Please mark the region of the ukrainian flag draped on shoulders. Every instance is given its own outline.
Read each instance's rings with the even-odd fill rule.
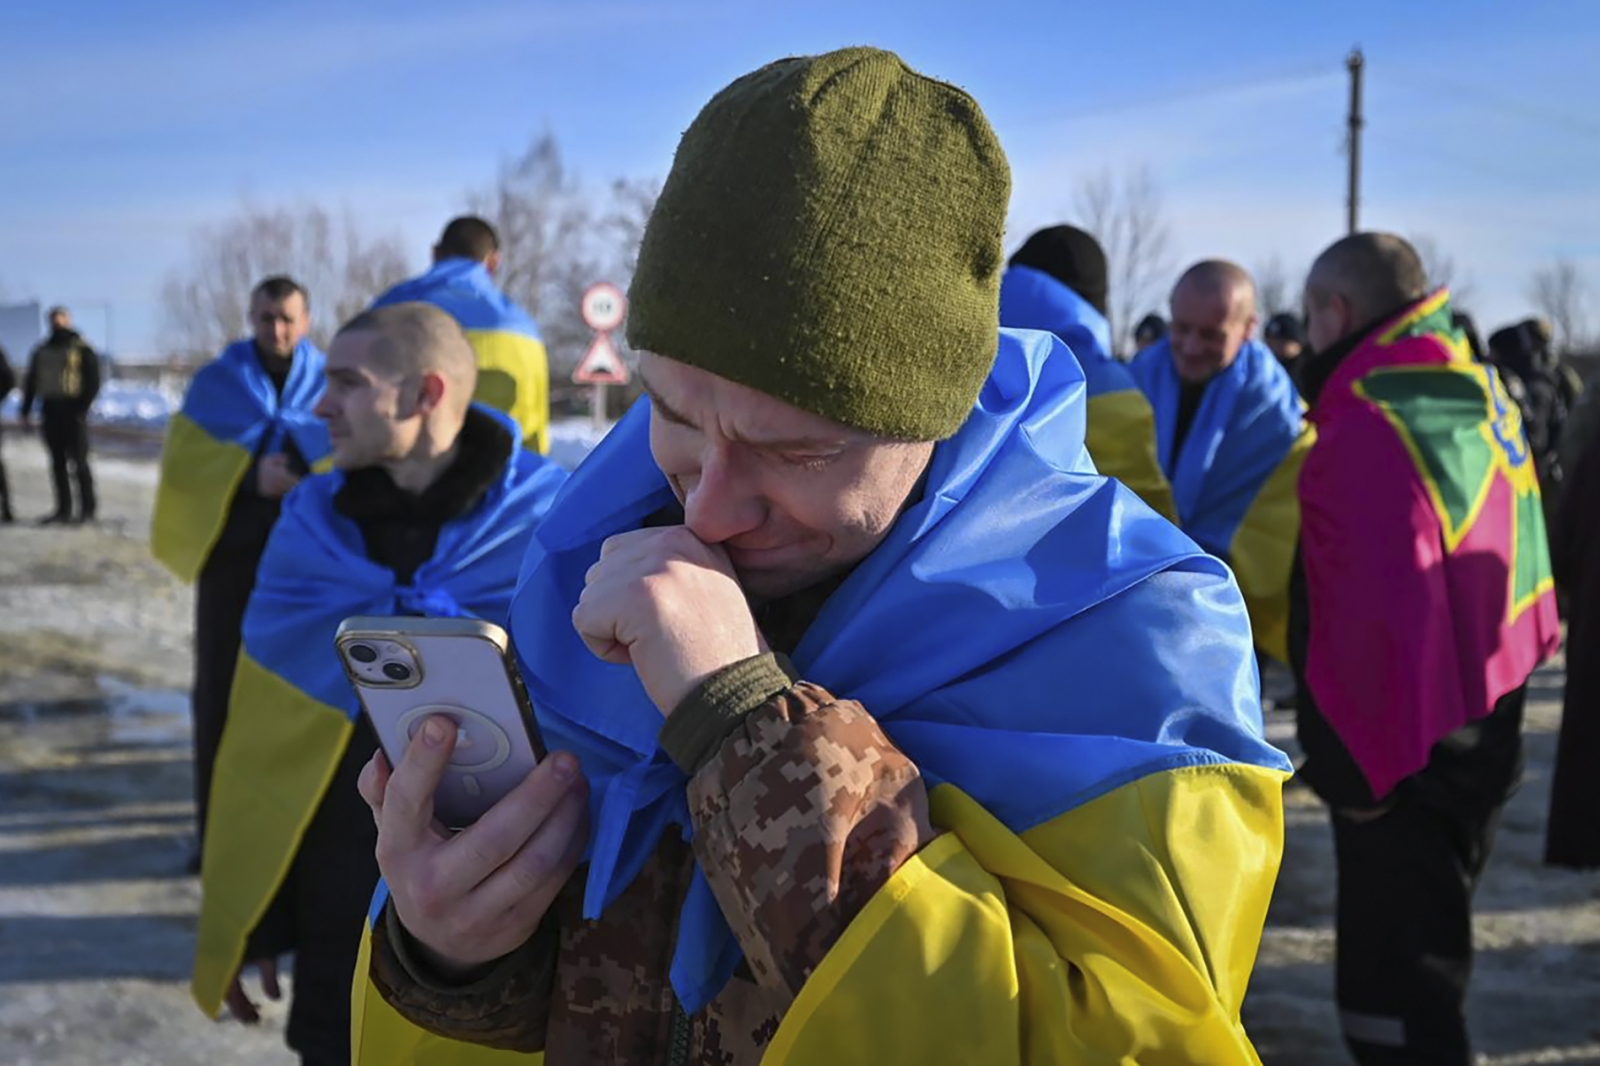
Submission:
[[[1025,266],[1011,266],[1002,278],[999,308],[1001,326],[1049,331],[1062,340],[1077,360],[1086,378],[1087,398],[1086,448],[1098,471],[1125,484],[1156,511],[1176,523],[1177,515],[1171,489],[1157,454],[1154,417],[1149,403],[1126,367],[1111,355],[1113,345],[1110,327],[1104,316],[1071,288],[1045,272]]]
[[[192,993],[203,1010],[214,1015],[241,960],[247,938],[271,903],[345,750],[360,706],[333,647],[336,630],[345,617],[411,614],[505,621],[522,556],[566,473],[527,450],[515,449],[501,477],[472,511],[443,525],[434,554],[406,585],[399,584],[395,572],[368,559],[359,525],[334,510],[345,475],[337,472],[310,478],[290,493],[269,541],[243,625],[243,643],[230,703],[229,721],[219,751],[203,857],[203,894]]]
[[[538,328],[531,316],[499,290],[484,264],[466,258],[451,258],[439,262],[422,275],[397,285],[375,299],[372,309],[403,302],[425,302],[448,312],[464,330],[476,354],[479,374],[474,400],[508,415],[520,426],[523,447],[543,455],[549,452],[549,359]]]
[[[1256,1061],[1238,1016],[1280,857],[1285,758],[1264,741],[1246,613],[1230,573],[1121,486],[1095,473],[1083,449],[1085,379],[1058,339],[1044,333],[1002,331],[995,366],[965,427],[935,449],[923,494],[825,604],[791,658],[804,678],[861,703],[924,774],[941,837],[903,865],[834,945],[785,1016],[764,1061],[775,1063],[988,1062]],[[592,785],[592,829],[584,909],[599,915],[639,871],[663,832],[690,833],[685,777],[657,746],[661,718],[630,669],[597,661],[574,633],[569,616],[606,537],[639,528],[677,502],[648,452],[649,403],[641,401],[578,470],[536,535],[512,610],[513,634],[540,725],[550,746],[576,752]],[[700,872],[683,902],[671,984],[690,1013],[716,997],[741,952]]]
[[[1315,437],[1292,379],[1264,344],[1246,340],[1234,362],[1208,383],[1182,447],[1173,450],[1182,384],[1174,367],[1170,338],[1165,338],[1136,354],[1129,368],[1154,409],[1158,452],[1172,487],[1181,527],[1204,549],[1229,563],[1244,595],[1258,648],[1287,663],[1289,583],[1300,524],[1295,482]]]
[[[1540,489],[1519,413],[1493,368],[1473,359],[1465,335],[1454,326],[1447,290],[1440,290],[1373,332],[1339,363],[1310,410],[1319,435],[1301,476],[1302,534],[1312,633],[1305,673],[1316,702],[1378,797],[1425,766],[1436,741],[1486,714],[1559,647],[1560,633]]]
[[[280,451],[288,441],[313,468],[323,461],[332,449],[326,427],[312,412],[324,388],[325,354],[307,340],[297,345],[281,396],[261,363],[251,339],[234,342],[193,376],[179,412],[168,421],[152,520],[151,549],[154,557],[183,582],[195,581],[223,530],[237,488],[257,455]]]

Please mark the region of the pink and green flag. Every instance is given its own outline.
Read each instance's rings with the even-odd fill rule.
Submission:
[[[1540,490],[1518,411],[1492,368],[1474,360],[1463,336],[1453,325],[1447,290],[1441,290],[1367,338],[1335,371],[1310,414],[1319,435],[1301,473],[1302,549],[1311,609],[1307,681],[1323,712],[1379,797],[1425,765],[1433,745],[1450,732],[1489,713],[1499,698],[1518,687],[1559,645],[1559,629]]]

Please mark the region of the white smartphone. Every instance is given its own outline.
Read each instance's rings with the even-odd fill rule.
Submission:
[[[527,776],[545,752],[503,628],[481,620],[404,617],[355,617],[344,620],[335,637],[338,654],[391,766],[398,766],[412,737],[430,715],[442,715],[456,722],[456,746],[434,796],[435,815],[448,829],[466,828]]]

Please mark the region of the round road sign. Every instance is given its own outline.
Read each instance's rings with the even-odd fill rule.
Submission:
[[[626,297],[618,287],[610,283],[602,282],[593,285],[585,291],[581,301],[581,312],[586,325],[598,332],[608,332],[617,328],[622,324],[626,313]]]

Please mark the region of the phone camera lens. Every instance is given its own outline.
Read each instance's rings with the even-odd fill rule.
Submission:
[[[364,664],[370,664],[376,661],[379,655],[373,647],[363,644],[355,644],[350,647],[349,652],[350,657],[357,662]]]
[[[395,662],[384,663],[382,670],[385,676],[394,682],[404,682],[410,680],[412,676],[412,669],[403,663]]]

